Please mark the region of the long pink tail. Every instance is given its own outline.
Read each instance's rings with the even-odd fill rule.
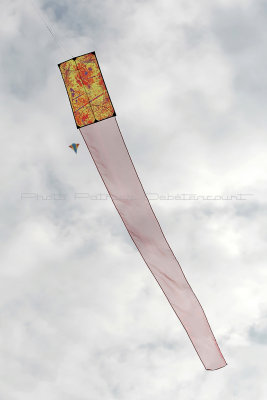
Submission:
[[[83,127],[80,131],[104,183],[118,212],[121,217],[126,228],[145,262],[160,286],[174,311],[184,327],[192,343],[204,366],[208,370],[215,370],[225,366],[226,362],[219,348],[204,312],[198,300],[186,279],[181,268],[170,247],[163,233],[142,186],[126,147],[115,117],[112,117],[97,123]]]

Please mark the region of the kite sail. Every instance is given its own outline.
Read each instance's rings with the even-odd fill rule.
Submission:
[[[146,195],[122,136],[115,116],[115,112],[106,87],[95,53],[93,52],[62,62],[59,66],[69,98],[76,124],[83,138],[106,188],[128,232],[146,264],[150,270],[186,331],[200,359],[207,370],[214,370],[224,367],[226,363],[214,336],[202,307],[187,281],[181,268],[165,237]]]
[[[72,143],[72,144],[68,146],[72,149],[73,149],[76,154],[77,154],[77,150],[79,146],[79,144]]]

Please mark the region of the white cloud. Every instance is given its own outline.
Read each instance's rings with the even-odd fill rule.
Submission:
[[[266,353],[266,178],[266,90],[265,85],[266,9],[260,0],[250,1],[203,0],[199,1],[79,1],[35,1],[36,7],[21,1],[3,2],[1,22],[1,83],[3,103],[0,122],[2,138],[1,155],[1,273],[0,398],[7,400],[59,399],[74,400],[92,399],[155,400],[179,398],[184,400],[265,399],[267,394],[264,374]],[[75,198],[75,193],[106,193],[101,180],[75,126],[66,93],[56,64],[73,55],[79,55],[95,49],[118,116],[118,121],[146,191],[159,194],[235,195],[239,193],[250,193],[246,200],[154,200],[152,204],[165,233],[187,277],[203,306],[228,364],[224,369],[209,373],[204,370],[188,338],[131,241],[111,202]],[[35,8],[41,9],[62,47],[57,46]],[[77,157],[67,146],[73,142],[81,143]],[[21,193],[34,193],[35,199],[21,198]],[[65,195],[65,200],[55,200],[55,195]]]

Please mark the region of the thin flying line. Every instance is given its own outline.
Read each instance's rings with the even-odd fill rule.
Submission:
[[[52,29],[46,21],[43,14],[41,10],[38,9],[33,0],[30,0],[31,3],[33,7],[39,16],[45,26],[53,38],[56,44],[62,49],[67,53],[73,57],[74,57],[63,45],[57,38],[55,34]]]

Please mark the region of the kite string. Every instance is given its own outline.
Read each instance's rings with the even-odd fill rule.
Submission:
[[[42,21],[44,25],[47,29],[51,35],[58,47],[59,47],[66,53],[72,56],[71,57],[71,58],[75,57],[71,54],[71,52],[67,50],[66,49],[60,41],[58,40],[56,35],[45,19],[44,16],[43,12],[38,8],[33,0],[30,0],[31,3],[35,11],[38,15],[39,17]]]

